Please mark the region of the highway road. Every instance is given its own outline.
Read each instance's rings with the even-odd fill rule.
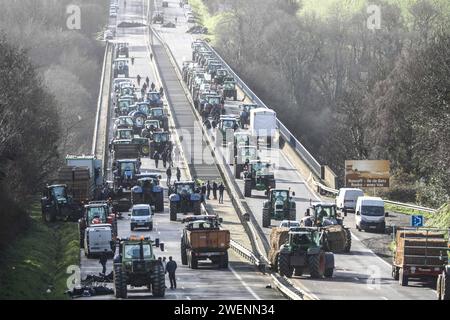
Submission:
[[[165,299],[190,300],[210,299],[214,300],[273,299],[285,299],[279,292],[271,288],[266,288],[271,281],[269,276],[261,273],[252,265],[235,254],[231,249],[229,250],[230,262],[228,269],[218,269],[210,263],[199,263],[199,270],[193,270],[181,265],[180,250],[180,238],[183,226],[181,222],[173,222],[169,221],[167,190],[165,170],[161,165],[157,170],[153,160],[142,158],[142,170],[158,172],[163,176],[162,184],[165,188],[165,213],[155,213],[153,231],[130,231],[129,218],[126,213],[118,224],[119,237],[127,237],[131,235],[142,235],[160,239],[165,245],[164,251],[155,248],[156,257],[165,257],[172,256],[178,264],[177,275],[178,288],[174,290],[167,289]],[[158,83],[150,56],[146,27],[136,28],[118,28],[116,41],[129,43],[130,56],[135,57],[135,63],[130,68],[130,77],[134,78],[139,74],[144,79],[148,76],[151,82]],[[140,0],[128,0],[124,10],[123,1],[119,1],[121,9],[117,18],[118,22],[125,21],[145,22],[145,15],[148,4]],[[83,255],[85,250],[81,249],[81,276],[83,280],[88,274],[98,274],[102,269],[97,259],[88,259]],[[178,111],[182,111],[183,100],[179,93],[166,88],[166,95]],[[129,299],[154,299],[150,293],[142,288],[129,288]],[[188,166],[181,160],[174,165],[182,167],[183,178],[186,179]],[[203,175],[214,175],[214,165],[209,169],[199,172]],[[114,295],[85,298],[83,299],[114,299]],[[227,212],[224,225],[231,224],[231,212]],[[111,138],[113,121],[110,121],[110,125],[108,129],[109,141]],[[107,272],[112,271],[112,260],[107,263]],[[231,230],[232,235],[240,232],[237,225],[236,230]],[[195,123],[192,119],[188,126],[193,127]],[[190,120],[183,118],[183,124]],[[156,45],[153,49],[155,53],[158,49]],[[109,116],[113,120],[112,109]],[[177,95],[182,101],[176,100]],[[188,106],[184,104],[185,108],[189,111]],[[210,204],[211,208],[217,204]],[[168,287],[168,278],[165,283]],[[169,73],[165,72],[165,77]]]
[[[352,228],[353,233],[352,240],[352,249],[349,254],[335,254],[336,264],[335,276],[331,279],[313,280],[306,276],[294,278],[294,284],[317,299],[371,299],[375,300],[412,299],[436,299],[436,292],[430,288],[430,284],[411,281],[409,287],[401,287],[391,276],[391,265],[370,250],[360,241],[359,236]],[[154,27],[170,48],[178,64],[181,65],[183,61],[192,59],[191,44],[193,36],[185,32],[190,26],[184,17],[184,10],[180,9],[176,0],[169,0],[169,8],[158,8],[164,10],[166,21],[174,21],[176,16],[178,21],[176,28],[163,28],[158,25]],[[279,166],[275,173],[278,187],[289,188],[296,193],[297,213],[297,219],[301,218],[311,199],[315,201],[321,198],[314,193],[305,182],[305,177],[301,176],[293,162],[281,151],[278,156]],[[264,197],[263,193],[254,192],[254,197],[246,199],[249,207],[261,227],[262,204]],[[349,215],[346,220],[346,224],[354,227],[353,216]],[[236,183],[243,194],[243,182],[239,179]],[[266,237],[270,232],[270,228],[261,228]],[[239,94],[238,100],[243,98],[242,93]],[[272,221],[272,226],[276,225],[276,221]],[[361,235],[367,238],[367,234]]]

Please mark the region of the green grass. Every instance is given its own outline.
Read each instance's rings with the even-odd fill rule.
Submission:
[[[450,228],[450,204],[448,203],[447,203],[440,208],[437,213],[427,220],[427,226],[441,228]]]
[[[0,299],[38,299],[42,300],[49,299],[68,299],[65,295],[67,275],[66,270],[69,265],[79,265],[78,227],[76,223],[60,222],[50,225],[45,224],[41,221],[40,208],[37,204],[32,210],[30,226],[8,247],[0,253],[0,262],[2,266],[0,272]]]
[[[395,212],[410,215],[422,215],[427,219],[433,217],[433,214],[424,211],[407,208],[391,204],[385,203],[385,211],[390,212]]]

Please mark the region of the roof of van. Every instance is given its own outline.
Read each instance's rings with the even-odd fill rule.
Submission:
[[[361,196],[362,197],[358,197],[357,202],[362,202],[363,200],[366,204],[369,203],[377,203],[382,202],[384,203],[383,199],[382,199],[379,197]]]
[[[139,204],[135,205],[131,208],[134,209],[146,209],[150,208],[150,205],[146,204]]]

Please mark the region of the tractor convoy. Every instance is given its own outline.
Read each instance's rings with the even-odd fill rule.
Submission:
[[[162,186],[160,173],[141,170],[142,158],[153,159],[164,154],[172,156],[173,143],[163,94],[152,89],[144,92],[136,88],[135,80],[129,78],[129,50],[127,42],[115,45],[113,66],[112,107],[114,115],[109,151],[111,170],[102,167],[102,160],[92,156],[67,156],[65,165],[58,171],[55,181],[44,189],[41,202],[43,220],[49,223],[62,219],[78,221],[80,246],[88,259],[104,253],[114,256],[113,278],[115,298],[128,298],[129,287],[146,287],[154,297],[165,297],[165,269],[153,249],[159,246],[164,252],[164,244],[143,236],[118,237],[118,222],[124,213],[129,212],[131,232],[142,227],[152,231],[154,213],[166,214],[169,222],[181,221],[184,225],[180,242],[181,264],[193,269],[199,268],[199,261],[209,260],[219,268],[229,268],[230,231],[221,228],[222,219],[215,215],[202,214],[205,197],[196,181],[177,180],[167,184],[167,190]],[[297,220],[297,206],[294,192],[289,188],[276,187],[275,163],[263,156],[278,142],[278,126],[275,112],[252,103],[237,100],[237,80],[202,40],[192,42],[192,61],[183,62],[182,76],[204,125],[214,137],[218,147],[226,151],[228,164],[233,167],[232,174],[243,186],[244,197],[251,198],[253,192],[265,197],[259,216],[263,228],[270,228],[268,258],[271,270],[289,278],[306,274],[313,278],[332,278],[335,270],[335,253],[345,254],[351,251],[352,237],[350,230],[343,222],[350,208],[326,202],[311,203],[302,219]],[[410,277],[433,276],[437,278],[438,298],[449,300],[450,276],[447,254],[449,249],[448,234],[442,231],[423,229],[405,230],[394,230],[395,250],[391,275],[405,287]],[[164,23],[163,12],[154,12],[153,23]],[[280,227],[272,226],[272,220],[282,221]]]

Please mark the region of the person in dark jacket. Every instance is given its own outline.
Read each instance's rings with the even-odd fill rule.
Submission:
[[[108,256],[106,250],[100,255],[100,259],[99,262],[102,266],[102,274],[106,274],[106,265],[108,260]]]
[[[214,180],[212,187],[213,192],[213,196],[214,200],[217,200],[217,192],[218,186],[216,182]]]
[[[205,201],[205,197],[207,189],[206,185],[204,182],[201,187],[201,194],[203,203]]]
[[[176,178],[177,176],[177,181],[180,181],[181,177],[181,172],[179,168],[177,166]]]
[[[208,179],[206,186],[206,199],[208,200],[210,199],[211,187],[210,181]]]
[[[219,194],[219,203],[223,204],[223,199],[225,187],[222,182],[221,184],[220,182],[219,188],[218,186]]]
[[[167,185],[170,185],[172,173],[170,166],[169,167],[166,171],[167,179]]]
[[[169,260],[166,265],[166,271],[169,275],[170,285],[172,286],[169,288],[173,289],[176,289],[176,276],[175,271],[176,273],[177,266],[176,262],[173,260],[171,256],[170,255]]]
[[[154,156],[155,163],[155,167],[158,168],[159,161],[160,159],[160,155],[158,151],[155,151]]]

